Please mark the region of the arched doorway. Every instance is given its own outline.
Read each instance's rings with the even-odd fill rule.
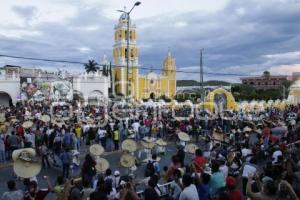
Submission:
[[[155,98],[155,93],[153,92],[151,93],[150,94],[150,99],[154,100]]]
[[[208,93],[208,94],[205,99],[204,105],[205,109],[209,110],[211,112],[220,112],[223,110],[236,110],[237,108],[237,104],[232,94],[226,90],[222,88],[218,88]]]
[[[100,102],[104,100],[103,99],[104,96],[102,92],[98,90],[95,90],[91,92],[88,97],[88,104],[91,105],[99,105]]]
[[[12,103],[12,99],[10,95],[8,93],[4,92],[0,92],[0,106],[6,106],[6,107],[14,105]]]
[[[215,110],[216,108],[218,112],[222,112],[222,111],[227,109],[227,98],[225,94],[223,93],[218,93],[214,95]]]
[[[77,90],[74,90],[73,93],[73,100],[76,105],[72,105],[75,106],[79,106],[79,104],[82,105],[84,104],[84,98],[83,93]]]

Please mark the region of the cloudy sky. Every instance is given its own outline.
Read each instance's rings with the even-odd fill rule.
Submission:
[[[140,50],[139,61],[142,67],[160,68],[169,48],[176,59],[178,71],[199,72],[199,49],[204,48],[204,60],[205,80],[212,79],[235,81],[239,81],[239,76],[229,75],[218,75],[213,73],[229,74],[254,75],[260,74],[265,70],[269,70],[274,74],[289,74],[293,71],[300,71],[300,0],[178,0],[141,0],[142,4],[134,10],[131,16],[138,29],[138,46]],[[0,15],[0,54],[86,62],[89,59],[94,59],[99,62],[104,54],[111,60],[113,40],[113,29],[118,20],[120,14],[115,10],[131,7],[135,1],[131,0],[7,0],[1,0]],[[0,57],[0,66],[7,64],[41,68],[55,69],[66,64],[60,63],[52,63],[22,60]],[[178,73],[177,79],[192,79],[199,80],[199,73]],[[66,68],[78,71],[84,68],[80,65],[67,64]]]

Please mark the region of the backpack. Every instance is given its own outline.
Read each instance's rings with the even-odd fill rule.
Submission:
[[[154,163],[156,161],[149,161],[146,166],[145,175],[145,177],[149,177],[155,174],[155,170]]]
[[[69,154],[71,153],[65,152],[62,154],[62,162],[65,164],[70,164],[72,160],[72,156]]]
[[[70,134],[66,134],[63,139],[65,145],[71,145],[72,141],[71,135]]]

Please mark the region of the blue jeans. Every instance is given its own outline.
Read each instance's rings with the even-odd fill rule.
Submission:
[[[5,162],[6,160],[5,151],[4,150],[0,150],[0,162]]]

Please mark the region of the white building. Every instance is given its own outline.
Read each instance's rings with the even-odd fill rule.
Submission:
[[[111,85],[109,76],[105,76],[99,71],[93,74],[88,74],[84,73],[80,75],[72,75],[68,73],[63,73],[62,77],[58,73],[43,71],[39,69],[28,68],[24,68],[17,66],[5,66],[0,69],[0,106],[2,105],[7,106],[11,104],[15,104],[19,100],[23,99],[23,94],[30,90],[31,96],[33,98],[35,93],[38,89],[31,85],[35,81],[41,81],[46,84],[47,82],[55,80],[60,81],[66,79],[72,83],[70,88],[73,92],[73,98],[77,97],[81,101],[86,103],[91,102],[96,103],[103,99],[108,99],[108,91]],[[53,89],[49,90],[50,93]]]

